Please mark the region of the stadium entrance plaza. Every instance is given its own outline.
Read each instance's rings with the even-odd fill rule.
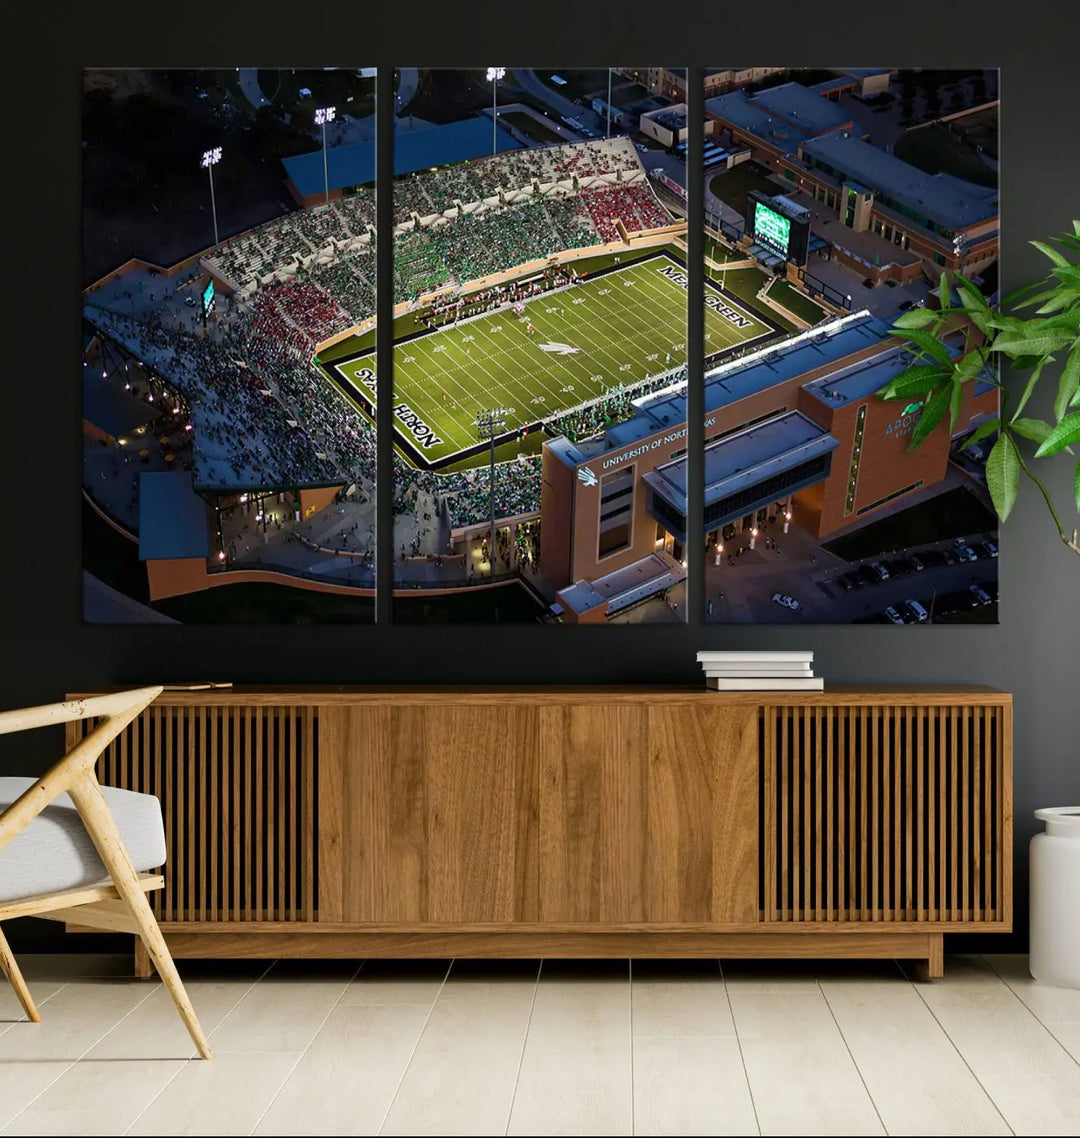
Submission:
[[[929,608],[932,594],[966,589],[979,574],[971,564],[944,565],[844,592],[835,582],[838,576],[884,558],[899,557],[927,550],[952,548],[952,537],[901,549],[881,549],[865,557],[848,561],[831,553],[793,519],[785,535],[783,513],[776,507],[768,508],[775,521],[760,523],[752,551],[750,530],[737,521],[735,537],[725,541],[719,566],[715,559],[715,545],[709,546],[705,560],[706,621],[720,623],[849,623],[881,613],[884,608],[913,597]],[[951,463],[945,479],[875,512],[869,521],[829,534],[829,543],[960,487],[972,488],[971,477]],[[797,614],[771,601],[776,592],[793,596],[803,606]],[[974,542],[987,535],[975,533],[963,536]]]

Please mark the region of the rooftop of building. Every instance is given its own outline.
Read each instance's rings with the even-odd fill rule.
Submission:
[[[891,154],[859,138],[835,133],[806,140],[804,154],[829,165],[845,176],[888,196],[916,213],[950,230],[961,229],[996,217],[998,213],[998,192],[996,188],[981,187],[944,173],[930,175]]]
[[[789,411],[708,445],[705,449],[705,504],[709,505],[830,451],[840,444],[825,428],[796,411]],[[678,509],[686,510],[687,461],[683,457],[660,467],[644,476],[649,485]]]
[[[902,345],[891,345],[876,355],[843,368],[834,373],[806,384],[803,389],[829,407],[838,408],[863,399],[873,394],[902,371],[914,364],[915,358],[911,351]],[[960,354],[959,349],[948,344],[950,353],[954,358]]]
[[[786,154],[794,154],[809,136],[806,132],[771,114],[764,108],[755,104],[742,90],[711,97],[705,101],[706,112],[722,119],[740,129],[752,134],[763,142]]]
[[[114,438],[120,438],[132,432],[138,427],[153,421],[161,416],[161,409],[151,405],[84,368],[82,372],[82,412],[83,418]]]
[[[206,558],[210,551],[210,532],[206,501],[195,492],[193,472],[147,472],[140,474],[138,487],[139,559],[143,561],[188,558]]]
[[[789,82],[762,91],[750,97],[756,106],[784,119],[810,135],[814,135],[835,130],[852,123],[851,117],[833,103],[814,91],[797,82]]]
[[[451,164],[490,155],[492,151],[492,127],[490,118],[479,116],[419,130],[395,132],[393,149],[395,177],[422,169]],[[373,183],[375,176],[375,141],[371,139],[327,150],[327,172],[330,190]],[[282,159],[282,165],[302,198],[324,192],[323,151],[319,150]],[[521,145],[501,127],[496,132],[499,152],[518,149]]]

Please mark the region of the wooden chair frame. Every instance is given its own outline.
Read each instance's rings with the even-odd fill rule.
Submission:
[[[139,935],[199,1053],[206,1060],[212,1053],[145,894],[164,885],[162,875],[136,873],[97,781],[95,765],[106,748],[164,689],[156,686],[0,713],[0,734],[94,718],[101,721],[12,804],[0,813],[0,849],[7,845],[58,795],[68,792],[107,871],[111,883],[0,903],[0,920],[30,915]],[[0,928],[0,966],[32,1022],[41,1020],[8,944]]]

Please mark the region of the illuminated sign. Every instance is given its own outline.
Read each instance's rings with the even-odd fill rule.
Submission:
[[[756,202],[754,217],[754,237],[786,257],[788,252],[791,224],[790,220],[762,202]]]
[[[910,434],[915,424],[921,416],[921,413],[925,400],[918,400],[906,405],[901,414],[896,420],[887,424],[885,432],[886,437],[892,436],[904,437]]]
[[[202,307],[204,317],[209,314],[214,304],[215,288],[212,277],[208,282],[202,294]]]

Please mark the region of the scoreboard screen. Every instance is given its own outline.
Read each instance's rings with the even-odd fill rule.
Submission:
[[[762,202],[756,201],[754,213],[754,237],[772,248],[782,256],[787,257],[789,248],[791,225],[791,221]]]
[[[202,309],[204,318],[209,314],[214,303],[215,291],[214,282],[212,277],[208,282],[202,294]]]

